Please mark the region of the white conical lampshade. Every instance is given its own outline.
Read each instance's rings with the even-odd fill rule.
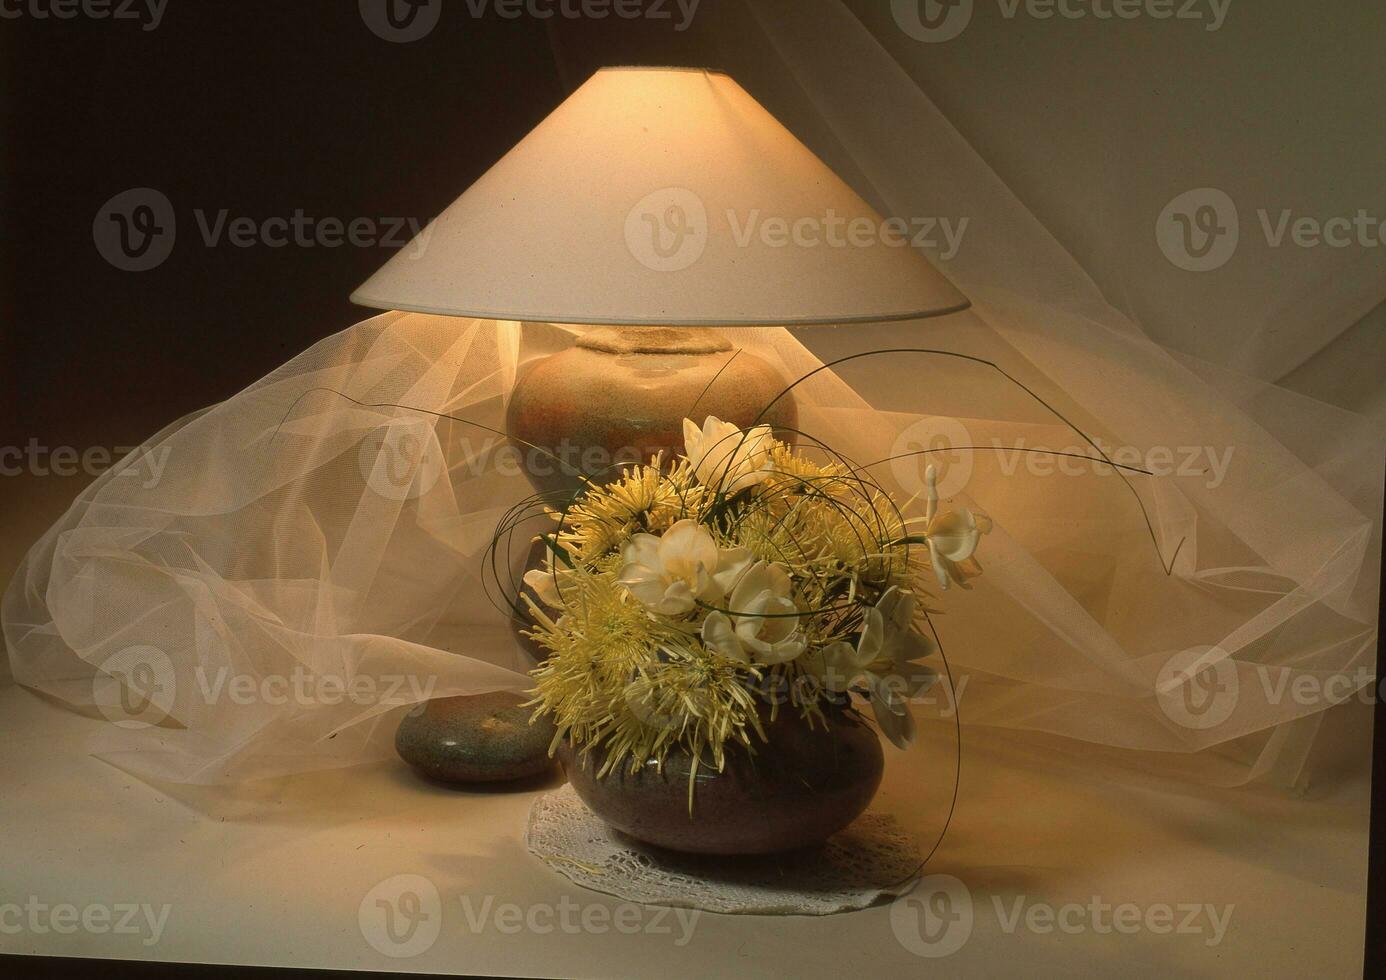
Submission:
[[[908,245],[913,229],[904,222],[887,223],[730,77],[700,70],[613,68],[595,74],[358,290],[351,300],[372,307],[487,318],[597,324],[650,325],[797,324],[892,320],[940,315],[968,307],[967,299]]]

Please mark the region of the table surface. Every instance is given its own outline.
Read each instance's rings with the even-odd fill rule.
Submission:
[[[1173,789],[1132,773],[1093,769],[1022,737],[969,733],[957,814],[921,888],[902,901],[826,918],[736,916],[646,909],[574,885],[529,854],[522,841],[529,807],[558,780],[499,793],[460,792],[421,783],[401,764],[377,764],[228,787],[150,785],[89,754],[89,739],[104,723],[11,685],[0,690],[0,952],[326,968],[600,978],[696,975],[749,977],[902,976],[940,968],[949,976],[1361,976],[1364,937],[1370,758],[1370,708],[1353,702],[1329,713],[1320,743],[1338,746],[1315,787],[1302,799],[1253,790]],[[888,749],[886,779],[875,804],[926,834],[936,828],[952,770],[947,748],[926,743],[905,754]],[[81,484],[52,479],[40,489],[5,480],[8,533],[0,538],[0,581]],[[405,916],[406,891],[430,898],[437,890],[436,920]]]
[[[1367,802],[1364,782],[1349,779],[1321,800],[1210,790],[1178,795],[1067,767],[1044,765],[986,737],[969,739],[961,801],[952,830],[926,873],[934,876],[911,899],[820,919],[677,913],[632,906],[572,884],[527,853],[522,837],[531,801],[558,782],[499,793],[459,792],[422,783],[400,764],[376,764],[231,787],[151,786],[87,754],[87,738],[103,723],[11,686],[0,691],[0,855],[0,952],[271,965],[544,976],[736,975],[745,977],[902,976],[938,965],[959,976],[1209,976],[1254,969],[1259,976],[1360,977],[1364,934]],[[877,805],[922,828],[938,815],[923,772],[948,768],[927,746],[892,757]],[[439,934],[414,940],[408,917],[384,924],[378,900],[428,892],[419,875],[438,891]],[[951,908],[939,905],[942,885],[953,888]],[[91,914],[91,929],[70,919]]]

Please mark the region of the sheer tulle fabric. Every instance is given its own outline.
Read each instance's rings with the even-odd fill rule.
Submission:
[[[1284,696],[1300,677],[1348,679],[1343,698],[1361,686],[1374,641],[1376,528],[1364,515],[1373,447],[1320,405],[1277,403],[1283,392],[1215,392],[1203,379],[1134,338],[1079,336],[1084,325],[1047,310],[1042,334],[1015,312],[983,311],[911,325],[910,346],[948,351],[866,356],[817,373],[795,388],[806,443],[817,440],[865,467],[904,501],[919,493],[926,463],[938,465],[943,491],[992,519],[972,590],[936,591],[931,602],[965,725],[1061,735],[1075,748],[1202,779],[1235,782],[1300,762],[1324,701]],[[498,521],[531,490],[502,436],[504,405],[519,362],[571,342],[572,332],[539,325],[388,313],[325,340],[233,399],[160,432],[143,451],[165,460],[158,485],[147,486],[138,454],[96,482],[34,549],[4,600],[4,628],[16,680],[76,705],[102,705],[129,650],[159,650],[173,675],[167,721],[154,727],[108,726],[95,751],[143,775],[194,782],[234,780],[349,764],[389,755],[397,717],[424,697],[527,687],[526,660],[512,636],[498,587],[521,573],[527,539],[508,542],[495,569],[486,555]],[[1105,463],[1026,450],[1055,449],[1101,458],[1056,412],[1066,417],[1120,463],[1116,447],[1209,446],[1233,452],[1226,471],[1117,477]],[[1204,669],[1225,658],[1236,675],[1235,709],[1212,727],[1181,711],[1167,666],[1178,655]],[[728,331],[736,345],[767,359],[793,380],[823,365],[787,330]],[[1237,400],[1286,412],[1330,437],[1292,452],[1240,410]],[[1044,371],[1009,339],[1045,353]],[[925,718],[948,709],[920,704]]]

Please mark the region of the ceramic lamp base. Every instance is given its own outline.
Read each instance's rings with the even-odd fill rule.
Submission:
[[[790,382],[764,360],[735,348],[724,336],[709,328],[641,327],[600,327],[587,332],[568,350],[527,365],[517,382],[508,409],[508,430],[525,463],[531,483],[541,491],[576,489],[582,483],[577,474],[600,479],[615,479],[622,465],[644,461],[661,451],[667,460],[683,450],[683,418],[691,418],[700,425],[709,414],[744,428],[758,421],[772,425],[783,440],[792,441],[798,413],[791,393],[776,400]]]

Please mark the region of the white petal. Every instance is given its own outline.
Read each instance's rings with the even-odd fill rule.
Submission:
[[[719,550],[717,567],[713,577],[715,583],[723,595],[731,592],[742,574],[754,563],[754,556],[749,549],[742,547]]]
[[[926,521],[932,521],[937,512],[939,499],[937,488],[937,471],[935,465],[931,464],[926,467],[925,479],[926,485]]]
[[[723,597],[722,592],[707,568],[699,563],[696,569],[692,584],[694,593],[698,599],[710,605],[720,601]]]
[[[772,563],[767,566],[767,572],[769,579],[769,587],[776,596],[786,597],[792,594],[792,579],[787,568],[777,563]]]
[[[911,626],[915,604],[914,597],[893,586],[885,592],[877,603],[877,607],[881,612],[889,629],[898,630],[907,630]]]
[[[561,607],[562,603],[554,572],[540,569],[531,569],[525,573],[523,580],[526,586],[532,589],[545,605],[556,608]]]
[[[619,581],[643,606],[657,611],[665,599],[666,586],[662,579],[653,576],[639,577],[623,577]]]
[[[786,640],[775,643],[766,643],[759,640],[750,641],[744,644],[753,651],[753,658],[756,662],[767,666],[790,661],[799,656],[806,647],[806,640],[801,634],[795,633]]]
[[[701,431],[691,419],[685,418],[683,422],[683,430],[685,442],[685,455],[691,461],[698,457],[701,443]]]
[[[874,716],[882,734],[898,748],[907,749],[913,744],[916,732],[913,716],[906,705],[903,713],[898,713],[873,691],[871,702]]]
[[[794,633],[799,624],[798,609],[790,599],[778,596],[767,596],[764,604],[762,624],[759,634],[760,638],[772,644],[783,641]]]
[[[695,607],[696,603],[693,591],[687,582],[676,580],[668,584],[659,602],[652,607],[656,612],[669,616],[677,616],[689,612]]]
[[[705,527],[685,518],[671,526],[659,540],[659,558],[661,567],[671,570],[670,566],[676,562],[685,562],[706,567],[710,571],[716,568],[718,555],[716,544],[710,532]]]
[[[622,548],[622,560],[627,565],[640,565],[653,569],[659,568],[659,538],[651,534],[645,533],[637,533],[630,538]]]
[[[746,570],[737,583],[729,602],[729,607],[733,614],[755,614],[761,610],[753,605],[761,593],[771,592],[771,577],[767,563],[763,561],[758,561]]]
[[[932,538],[928,538],[928,542],[931,558],[931,564],[941,587],[946,590],[949,586],[949,578],[947,570],[944,565],[945,559],[940,555]]]
[[[857,646],[858,660],[863,666],[876,660],[885,644],[886,632],[884,617],[878,608],[873,607],[866,610],[863,617],[863,629]]]
[[[847,690],[855,679],[860,675],[861,665],[858,660],[857,651],[853,646],[844,641],[838,641],[823,648],[821,652],[822,664],[822,671],[819,675],[828,689],[840,693]]]
[[[951,561],[958,562],[966,560],[975,550],[980,537],[980,533],[970,512],[965,509],[944,515],[931,522],[927,533],[930,543],[938,552]]]
[[[744,662],[750,662],[748,657],[733,629],[730,619],[721,612],[716,611],[709,613],[704,621],[701,631],[702,640],[706,646],[725,657]]]

